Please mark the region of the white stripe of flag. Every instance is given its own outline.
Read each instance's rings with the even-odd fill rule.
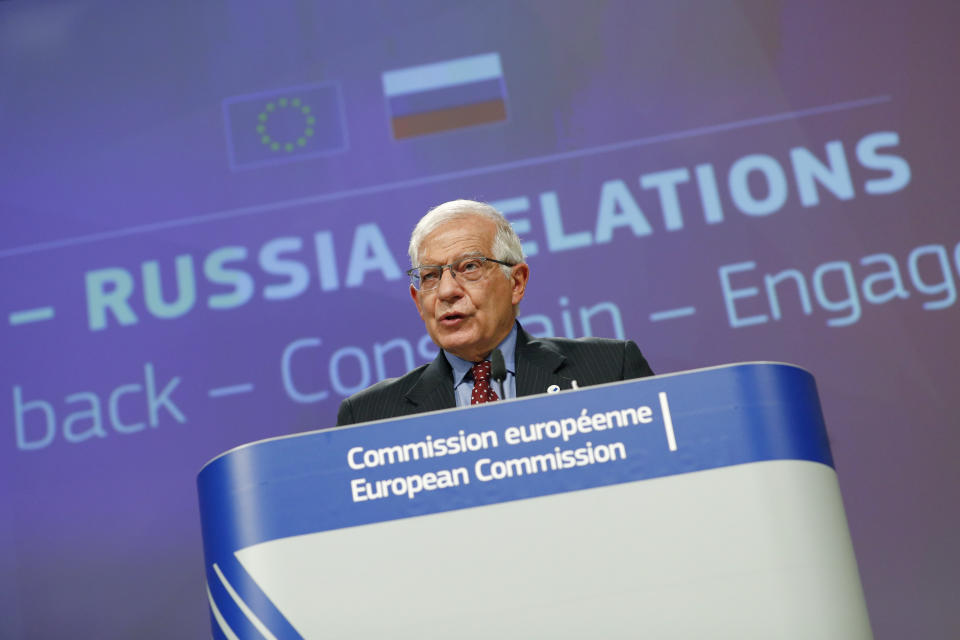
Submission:
[[[503,77],[499,53],[484,54],[386,72],[382,73],[385,96],[389,97],[488,80]]]

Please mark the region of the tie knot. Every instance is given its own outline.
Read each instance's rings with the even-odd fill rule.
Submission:
[[[480,404],[500,399],[490,385],[491,363],[488,359],[474,364],[471,370],[474,381],[474,386],[471,398],[471,404]]]
[[[489,379],[491,372],[491,363],[488,359],[474,364],[471,370],[473,376],[475,380],[482,379]]]

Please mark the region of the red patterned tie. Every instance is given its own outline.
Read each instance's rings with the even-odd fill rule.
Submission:
[[[474,380],[474,385],[471,397],[471,405],[495,401],[499,399],[496,393],[490,385],[491,363],[488,359],[474,365],[471,370]]]

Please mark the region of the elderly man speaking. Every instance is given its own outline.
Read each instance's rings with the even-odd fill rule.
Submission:
[[[338,426],[533,394],[654,375],[635,342],[593,338],[570,339],[530,337],[516,320],[518,306],[525,293],[530,271],[524,260],[520,239],[504,216],[489,204],[467,200],[456,200],[439,205],[427,213],[414,228],[410,241],[410,294],[432,340],[442,349],[434,361],[397,378],[384,380],[342,401],[338,414]]]

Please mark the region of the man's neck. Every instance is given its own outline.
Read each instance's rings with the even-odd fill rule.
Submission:
[[[511,329],[495,348],[500,348],[507,368],[511,372],[515,371],[515,352],[517,337],[517,325],[515,321]],[[476,360],[467,360],[444,349],[444,354],[454,371],[458,373],[468,370],[473,363],[488,359],[492,349],[484,356]]]

